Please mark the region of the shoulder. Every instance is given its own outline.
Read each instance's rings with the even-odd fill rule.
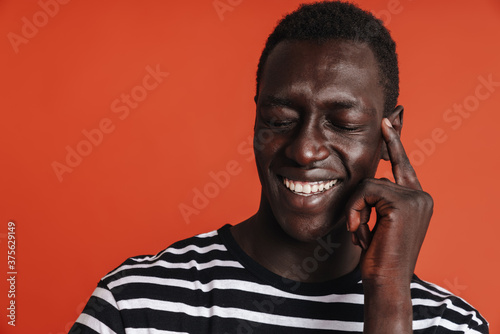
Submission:
[[[181,304],[187,312],[200,306],[200,292],[207,290],[207,284],[217,275],[224,275],[235,268],[243,268],[240,264],[233,259],[223,243],[219,233],[224,227],[218,230],[201,234],[176,242],[154,255],[144,255],[129,258],[102,278],[74,327],[71,333],[89,333],[88,328],[94,333],[104,329],[108,332],[124,333],[124,328],[130,327],[145,328],[152,327],[149,319],[161,319],[172,324],[178,323],[179,308]]]
[[[413,308],[414,330],[428,330],[432,328],[441,328],[452,331],[458,331],[468,333],[488,333],[488,323],[475,308],[468,303],[462,298],[455,295],[449,291],[435,284],[422,280],[415,275],[411,284],[411,289]]]
[[[192,278],[197,276],[192,273],[212,268],[214,264],[222,261],[222,265],[231,266],[236,266],[220,237],[219,232],[223,227],[221,229],[196,235],[176,242],[154,255],[142,255],[129,258],[102,278],[101,283],[111,289],[120,285],[141,281],[177,277],[188,275]]]

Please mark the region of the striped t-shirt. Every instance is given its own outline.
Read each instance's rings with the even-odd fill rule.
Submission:
[[[180,241],[154,256],[140,256],[129,259],[101,280],[82,313],[69,333],[74,334],[106,333],[129,334],[212,333],[226,334],[273,333],[291,334],[296,333],[363,333],[363,289],[359,269],[334,280],[318,283],[305,283],[287,280],[262,267],[248,256],[238,245],[231,235],[229,224],[220,229]],[[488,333],[488,323],[471,305],[438,286],[421,280],[414,275],[411,285],[414,333]],[[331,252],[328,245],[324,244],[323,252]]]

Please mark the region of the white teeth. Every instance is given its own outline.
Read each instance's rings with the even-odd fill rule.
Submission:
[[[283,178],[284,185],[289,189],[297,194],[306,195],[316,194],[327,190],[333,187],[337,183],[337,179],[328,181],[313,182],[295,181],[290,180],[285,178]]]

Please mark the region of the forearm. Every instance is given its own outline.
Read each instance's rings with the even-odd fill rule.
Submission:
[[[409,284],[398,287],[394,285],[367,284],[363,284],[365,296],[364,313],[364,334],[376,334],[381,333],[388,334],[392,333],[403,334],[405,333],[412,334],[412,325],[413,315],[410,288]]]

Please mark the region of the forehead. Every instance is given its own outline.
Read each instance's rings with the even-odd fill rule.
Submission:
[[[285,41],[278,44],[269,55],[265,65],[259,86],[259,97],[262,93],[274,95],[291,94],[308,95],[312,98],[320,100],[338,96],[353,99],[358,99],[369,104],[377,109],[383,108],[384,99],[383,88],[379,79],[379,67],[371,48],[366,44],[340,40],[328,40],[323,42],[301,41]]]

